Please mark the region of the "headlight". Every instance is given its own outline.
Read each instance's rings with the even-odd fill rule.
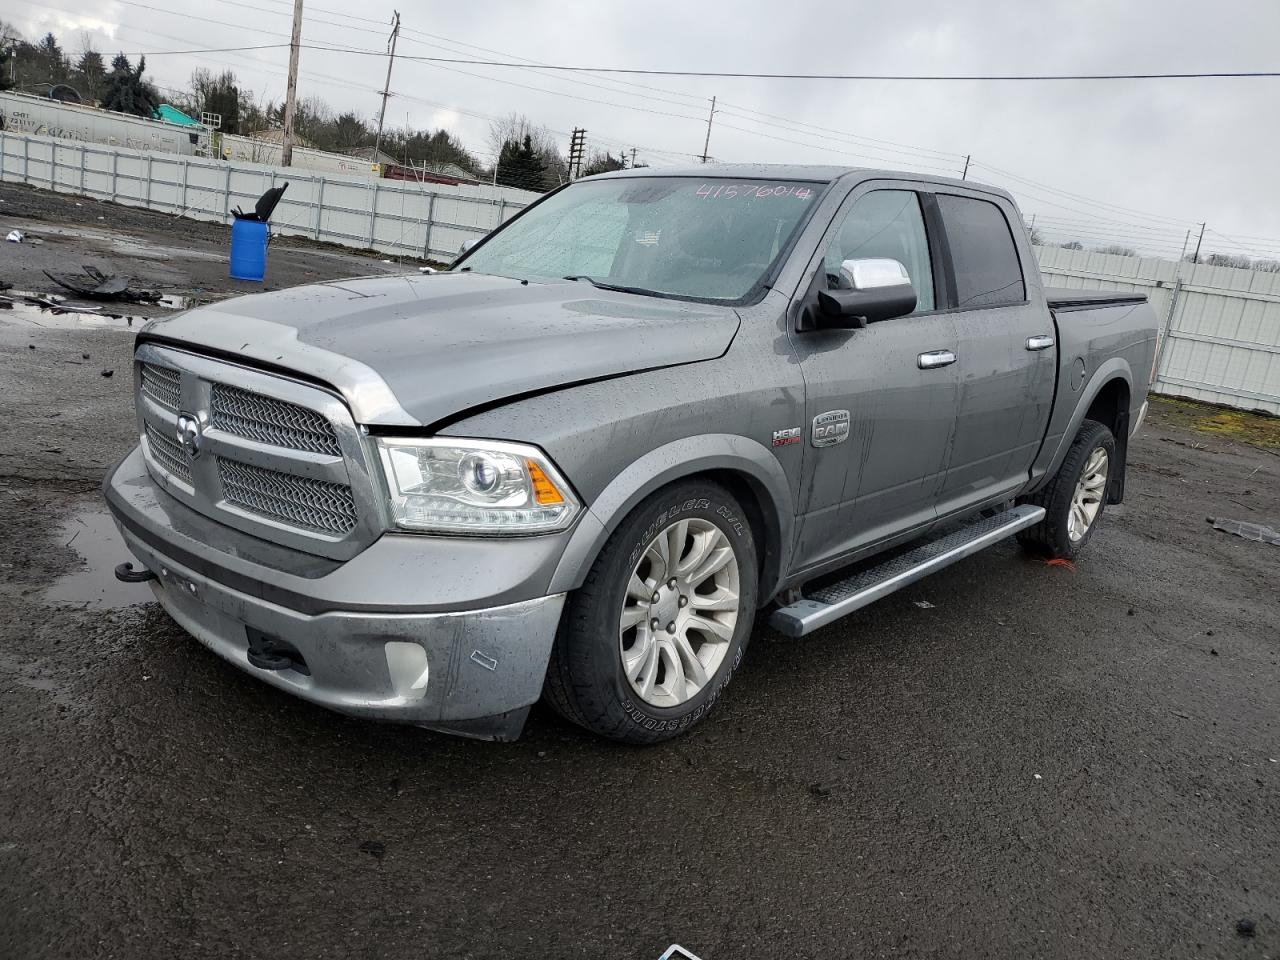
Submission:
[[[377,442],[387,486],[393,520],[400,529],[428,532],[481,535],[533,534],[562,529],[570,523],[580,507],[572,491],[546,456],[534,447],[512,443],[447,438],[414,440],[378,438]]]

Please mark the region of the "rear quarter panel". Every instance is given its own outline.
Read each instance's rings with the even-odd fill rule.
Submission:
[[[1130,422],[1137,422],[1138,413],[1146,400],[1155,351],[1158,321],[1151,304],[1124,304],[1053,312],[1058,346],[1058,366],[1055,399],[1044,443],[1032,469],[1032,487],[1038,486],[1056,472],[1094,399],[1107,384],[1117,378],[1124,380],[1130,393]]]

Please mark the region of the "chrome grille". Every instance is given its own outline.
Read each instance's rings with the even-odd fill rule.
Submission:
[[[149,423],[145,426],[148,446],[153,457],[166,472],[188,484],[192,484],[192,475],[190,463],[183,448],[176,441],[164,436]]]
[[[144,341],[137,347],[134,371],[138,424],[148,467],[164,484],[165,493],[187,507],[239,531],[285,547],[342,561],[351,559],[383,533],[381,490],[374,483],[376,466],[346,403],[333,390],[193,352]],[[198,455],[191,456],[177,430],[183,415],[195,422],[183,424]]]
[[[141,364],[141,388],[143,393],[162,406],[175,411],[179,410],[181,405],[181,376],[178,371],[154,364],[145,363]]]
[[[356,510],[350,486],[286,474],[218,456],[217,465],[224,498],[227,502],[246,510],[284,523],[341,535],[349,533],[356,526]]]
[[[216,382],[211,389],[210,426],[226,432],[268,445],[341,457],[341,449],[332,426],[320,413],[288,402]]]

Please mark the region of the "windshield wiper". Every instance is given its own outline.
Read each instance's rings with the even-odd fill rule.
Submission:
[[[611,291],[658,297],[669,297],[670,295],[662,292],[644,288],[606,283],[587,275],[569,275],[561,279],[572,281],[578,281],[585,280],[597,288]]]

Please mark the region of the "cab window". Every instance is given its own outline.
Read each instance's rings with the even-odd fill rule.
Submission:
[[[958,306],[962,309],[984,308],[1020,303],[1026,300],[1025,286],[1018,255],[1009,224],[1000,208],[991,202],[968,197],[939,194],[937,200],[950,250],[955,277]]]

